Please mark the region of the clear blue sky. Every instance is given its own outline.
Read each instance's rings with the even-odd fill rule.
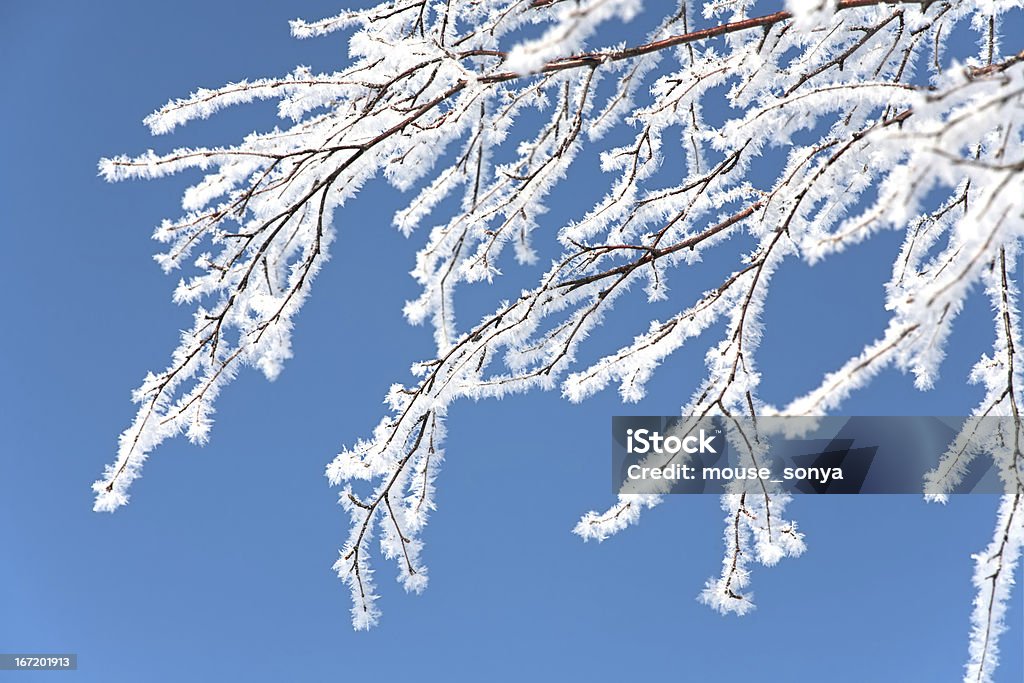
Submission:
[[[396,192],[375,184],[340,217],[340,240],[298,322],[294,358],[274,385],[248,370],[221,397],[211,444],[201,449],[176,441],[158,449],[133,489],[133,504],[113,515],[92,514],[90,484],[115,452],[116,437],[135,413],[128,394],[148,369],[162,367],[189,313],[169,302],[172,283],[151,260],[150,228],[177,210],[183,179],[106,186],[95,174],[102,155],[203,142],[224,142],[265,123],[273,105],[236,110],[167,139],[151,140],[139,121],[169,98],[238,78],[283,73],[299,62],[330,69],[345,53],[338,38],[296,42],[287,33],[287,18],[329,15],[336,3],[316,0],[273,2],[5,2],[0,5],[0,58],[5,82],[0,117],[0,228],[3,232],[0,376],[0,651],[77,652],[77,673],[4,674],[0,679],[111,682],[370,680],[407,672],[422,681],[616,680],[906,682],[959,680],[966,657],[973,561],[990,538],[997,498],[963,496],[940,508],[913,496],[799,499],[789,509],[807,535],[808,553],[752,576],[759,609],[745,618],[721,617],[694,600],[705,579],[720,571],[722,515],[716,497],[675,498],[645,516],[642,524],[600,545],[585,544],[568,532],[581,512],[609,503],[607,417],[618,412],[675,414],[697,381],[706,340],[668,364],[643,404],[622,409],[612,391],[575,407],[550,394],[454,407],[437,511],[425,535],[432,583],[422,597],[405,596],[392,580],[392,565],[378,564],[383,624],[369,634],[350,631],[348,592],[330,570],[348,523],[321,471],[340,446],[368,432],[380,416],[386,388],[432,348],[428,330],[404,325],[400,305],[415,293],[409,276],[413,246],[388,226]],[[884,324],[881,284],[898,236],[887,235],[810,271],[781,273],[768,310],[768,330],[761,356],[767,400],[781,403],[875,336]],[[963,382],[977,354],[990,347],[990,314],[984,301],[975,296],[953,339],[941,389],[922,395],[899,373],[888,373],[845,405],[848,414],[965,414],[980,397]],[[1017,587],[999,680],[1024,681],[1021,585]],[[605,333],[610,343],[633,335],[628,314]],[[551,224],[574,215],[572,207],[556,205]],[[365,248],[396,255],[368,265]]]

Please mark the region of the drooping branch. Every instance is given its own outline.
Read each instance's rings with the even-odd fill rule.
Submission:
[[[255,365],[272,378],[290,354],[290,326],[335,238],[332,217],[375,175],[416,193],[393,222],[407,237],[429,217],[444,214],[421,245],[412,273],[422,291],[404,310],[409,321],[432,323],[436,348],[424,353],[408,386],[395,384],[386,399],[391,409],[370,436],[344,449],[326,470],[352,520],[351,532],[335,567],[352,592],[356,627],[371,627],[377,621],[371,563],[373,533],[406,590],[422,590],[427,576],[419,535],[432,509],[447,407],[458,400],[553,388],[577,402],[615,382],[624,400],[639,400],[652,373],[683,344],[725,325],[682,412],[741,421],[774,410],[759,396],[758,344],[765,333],[764,312],[777,268],[820,261],[887,228],[907,234],[886,291],[891,320],[880,338],[789,408],[797,411],[828,412],[886,364],[908,370],[923,389],[934,381],[950,328],[973,282],[990,282],[998,256],[1021,240],[1020,106],[1024,52],[1000,52],[1001,25],[985,8],[950,1],[839,1],[813,26],[785,11],[695,29],[684,3],[636,45],[590,50],[596,24],[632,11],[627,0],[504,0],[434,3],[410,0],[292,27],[296,35],[321,35],[347,26],[361,29],[348,45],[355,64],[340,73],[315,75],[302,68],[282,78],[237,83],[172,102],[146,119],[153,133],[167,132],[228,105],[273,98],[292,127],[249,136],[237,145],[111,159],[102,166],[107,178],[153,177],[193,168],[208,174],[185,193],[185,217],[161,225],[155,236],[171,245],[159,261],[168,270],[181,267],[200,243],[214,246],[195,260],[200,274],[181,282],[174,297],[198,310],[167,370],[148,377],[136,394],[140,409],[98,491],[101,510],[119,506],[146,453],[179,431],[204,439],[212,400],[240,365]],[[709,581],[701,599],[721,611],[743,612],[754,606],[745,587],[752,560],[766,565],[803,552],[802,534],[784,516],[785,498],[766,488],[755,495],[726,497],[726,551],[721,574]],[[577,352],[626,294],[640,284],[649,302],[667,298],[679,270],[716,253],[725,242],[744,243],[749,251],[620,348],[576,369]],[[571,224],[552,226],[541,217],[583,148],[609,135],[600,159],[608,191]],[[502,277],[508,245],[521,265],[551,264],[515,297],[468,324],[455,318],[458,286]],[[601,539],[633,523],[659,496],[622,495],[605,513],[589,513],[575,529],[582,537]],[[969,19],[984,44],[965,70],[944,72],[939,57],[951,31]],[[1016,294],[1004,284],[1000,309],[1008,313],[993,361],[1014,380]],[[553,25],[542,40],[508,46],[520,28],[539,19]],[[554,253],[537,258],[530,237],[535,228],[554,232]],[[728,101],[730,111],[709,122],[702,112],[712,99]],[[735,445],[753,461],[762,456],[742,429]],[[721,16],[721,7],[708,6],[705,17]],[[950,198],[935,209],[935,190]]]

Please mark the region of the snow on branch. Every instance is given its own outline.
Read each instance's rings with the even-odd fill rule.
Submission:
[[[284,125],[227,146],[113,157],[99,163],[105,179],[153,178],[189,170],[205,174],[183,196],[184,216],[162,222],[153,236],[167,248],[156,258],[165,269],[186,269],[173,297],[194,307],[194,319],[165,369],[149,374],[134,394],[139,413],[122,436],[116,459],[95,485],[97,510],[112,510],[127,502],[129,485],[154,447],[181,432],[200,443],[208,436],[216,396],[245,364],[274,378],[291,354],[292,321],[329,253],[344,205],[375,177],[412,194],[393,221],[405,235],[423,231],[412,274],[421,291],[404,309],[410,323],[430,322],[435,342],[406,384],[395,384],[387,398],[390,409],[370,435],[343,449],[326,469],[353,526],[335,568],[352,591],[355,627],[369,628],[380,618],[373,580],[373,535],[407,590],[419,592],[428,581],[420,535],[433,505],[448,406],[454,402],[551,388],[578,402],[615,383],[624,401],[637,401],[662,363],[687,342],[723,329],[706,354],[706,375],[682,406],[682,414],[723,416],[734,423],[730,438],[748,458],[760,458],[756,414],[817,415],[833,410],[887,365],[910,373],[921,390],[937,383],[948,336],[971,288],[984,287],[996,312],[996,343],[971,375],[988,393],[976,416],[1020,414],[1019,293],[1013,279],[1024,233],[1024,144],[1020,114],[1024,88],[1024,43],[1004,25],[1021,18],[1021,0],[989,2],[929,0],[803,0],[765,9],[753,0],[679,4],[636,43],[603,42],[623,21],[644,21],[640,0],[421,0],[401,0],[308,23],[292,22],[297,38],[348,31],[348,64],[324,75],[301,67],[285,77],[240,81],[171,101],[145,120],[158,135],[233,105],[274,98]],[[867,336],[864,349],[779,412],[759,398],[758,345],[767,330],[762,315],[776,271],[826,260],[886,229],[904,236],[886,287],[887,326]],[[1019,493],[1004,500],[994,545],[980,559],[969,680],[989,680],[1021,532],[1021,428],[991,435],[978,452],[948,453],[928,484],[951,487],[971,457],[991,456]],[[724,613],[750,610],[750,560],[767,565],[804,552],[803,535],[783,515],[786,497],[769,490],[723,497],[726,554],[721,576],[709,580],[699,599]],[[650,302],[676,298],[675,313],[647,325],[630,342],[581,368],[576,353],[624,294],[639,288]],[[554,192],[570,175],[588,144],[600,153],[605,193],[564,226],[543,219]],[[517,268],[533,283],[476,322],[457,317],[455,301],[464,283],[496,281]],[[635,522],[660,496],[624,494],[604,512],[589,512],[574,529],[582,538],[601,540]],[[745,244],[745,254],[720,278],[670,294],[678,273],[728,244]],[[979,38],[975,52],[949,55],[949,36],[962,28]],[[552,233],[547,254],[534,245],[537,231]]]

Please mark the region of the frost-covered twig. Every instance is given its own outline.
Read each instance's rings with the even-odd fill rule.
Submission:
[[[922,390],[936,383],[949,333],[971,287],[983,282],[997,311],[997,343],[971,375],[989,392],[975,415],[1013,415],[1017,430],[991,434],[983,449],[947,455],[927,483],[930,491],[950,490],[969,458],[988,451],[1009,484],[1020,480],[1019,306],[1013,276],[1024,231],[1024,150],[1020,117],[1024,80],[1024,46],[1003,21],[1021,19],[1021,1],[830,0],[761,8],[754,0],[707,2],[700,17],[682,1],[641,42],[603,44],[605,28],[641,16],[639,0],[449,0],[440,3],[406,0],[291,26],[299,38],[350,30],[348,68],[318,75],[303,67],[278,79],[246,80],[170,102],[145,120],[154,134],[165,133],[231,105],[273,98],[287,127],[247,136],[240,144],[103,160],[100,172],[110,180],[157,177],[194,168],[206,175],[184,193],[185,216],[162,223],[154,236],[169,246],[157,259],[167,271],[194,266],[175,291],[175,301],[195,305],[195,317],[166,369],[149,375],[134,395],[140,407],[113,464],[95,485],[98,510],[122,506],[146,456],[165,439],[180,433],[205,441],[216,396],[242,365],[256,366],[273,379],[289,356],[292,321],[329,253],[345,203],[377,175],[413,195],[393,221],[408,236],[431,220],[412,272],[421,293],[404,308],[410,323],[431,322],[435,343],[408,383],[394,385],[387,398],[391,410],[368,437],[343,450],[326,469],[352,519],[352,531],[335,567],[353,591],[353,623],[363,629],[378,621],[370,557],[374,533],[407,590],[420,591],[427,583],[420,534],[432,509],[448,405],[461,399],[556,388],[575,402],[616,383],[624,401],[637,401],[660,364],[680,347],[722,323],[725,333],[706,353],[707,374],[681,409],[686,416],[721,416],[732,423],[729,437],[743,457],[762,458],[755,416],[770,412],[810,416],[830,411],[887,365],[909,372]],[[758,396],[764,306],[777,269],[825,260],[882,230],[899,230],[905,237],[886,290],[890,322],[857,354],[780,412]],[[767,489],[724,496],[726,553],[721,577],[709,580],[700,599],[722,611],[745,612],[753,606],[748,586],[750,558],[769,565],[804,551],[803,536],[782,514],[787,498]],[[641,286],[649,301],[668,299],[676,272],[718,251],[727,242],[746,244],[747,253],[722,276],[680,293],[677,311],[584,368],[575,363],[578,350],[625,292]],[[606,193],[566,225],[548,225],[541,216],[587,145],[600,149]],[[982,577],[978,588],[992,607],[976,615],[970,680],[987,680],[994,665],[1000,611],[1012,572]],[[512,269],[508,249],[534,283],[475,323],[455,315],[462,284],[496,280]],[[636,521],[660,496],[625,493],[605,511],[585,514],[574,530],[584,538],[603,539]],[[1006,541],[986,555],[1010,564],[1019,546],[1020,494],[1006,498],[999,523]],[[966,26],[980,37],[976,53],[946,55],[948,36]],[[530,237],[539,229],[555,233],[558,247],[542,259]]]

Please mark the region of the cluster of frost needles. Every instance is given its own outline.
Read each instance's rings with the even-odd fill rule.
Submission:
[[[920,389],[932,387],[952,328],[970,290],[983,288],[993,307],[993,345],[981,350],[970,379],[985,389],[973,415],[1009,417],[989,434],[972,433],[971,448],[951,449],[926,482],[932,491],[951,490],[972,457],[993,457],[1006,486],[991,543],[976,556],[976,590],[966,681],[992,681],[1005,608],[1024,536],[1021,326],[1017,272],[1024,232],[1024,43],[1020,0],[791,0],[785,9],[747,0],[682,1],[643,40],[602,45],[599,40],[642,12],[640,0],[397,0],[313,22],[294,21],[291,32],[301,38],[343,32],[348,36],[349,66],[331,74],[300,68],[282,77],[245,80],[171,101],[144,121],[158,135],[227,107],[260,99],[275,99],[284,125],[224,147],[186,148],[104,159],[99,168],[106,179],[151,178],[201,168],[201,179],[183,193],[184,216],[161,223],[154,236],[167,247],[156,259],[165,270],[188,269],[173,295],[195,309],[167,368],[148,374],[133,395],[140,409],[121,437],[116,459],[95,485],[97,511],[123,506],[148,454],[165,439],[184,433],[196,443],[207,439],[215,398],[242,366],[254,366],[273,379],[290,356],[291,324],[330,252],[344,204],[376,175],[412,195],[393,220],[402,234],[424,233],[412,274],[422,290],[404,309],[410,323],[431,323],[436,346],[386,398],[390,411],[368,436],[343,449],[326,471],[351,519],[351,531],[335,567],[352,592],[355,628],[373,627],[379,617],[371,564],[375,534],[406,590],[421,591],[428,581],[420,537],[432,508],[450,403],[556,387],[573,402],[616,384],[623,400],[637,401],[660,364],[688,340],[723,329],[706,354],[706,374],[681,413],[737,420],[728,435],[737,449],[755,458],[754,415],[827,415],[886,366],[906,371]],[[887,324],[862,351],[821,378],[819,387],[779,408],[760,400],[757,358],[765,299],[778,268],[816,263],[882,231],[898,231],[904,238],[886,286]],[[751,563],[771,564],[804,551],[803,535],[784,516],[787,497],[769,486],[757,495],[724,495],[726,551],[720,575],[709,580],[699,598],[721,612],[745,613],[754,605],[747,584]],[[575,362],[579,348],[622,294],[640,287],[650,301],[679,301],[672,314],[586,367]],[[567,225],[545,224],[545,205],[586,146],[599,147],[606,191]],[[492,282],[513,268],[532,269],[535,283],[476,322],[457,322],[452,301],[461,283]],[[738,236],[752,245],[725,278],[688,295],[667,288],[675,274]],[[603,539],[635,522],[662,497],[624,493],[606,511],[585,513],[574,530],[585,539]],[[953,33],[975,37],[968,55],[945,54]],[[556,252],[541,258],[530,237],[549,229]],[[723,122],[704,118],[711,99],[727,112]]]

